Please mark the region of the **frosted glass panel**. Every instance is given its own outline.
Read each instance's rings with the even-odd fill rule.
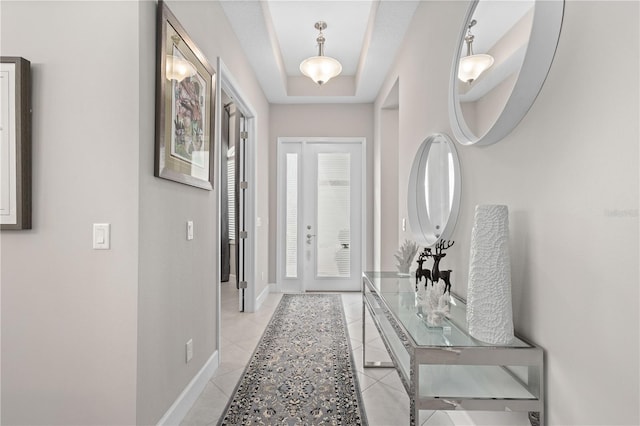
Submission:
[[[350,168],[350,153],[318,153],[317,206],[317,277],[350,277],[351,266],[350,257],[350,199],[351,195]]]
[[[298,263],[298,203],[298,153],[287,153],[286,156],[286,247],[285,257],[286,271],[286,277],[295,279],[298,275],[297,269]]]

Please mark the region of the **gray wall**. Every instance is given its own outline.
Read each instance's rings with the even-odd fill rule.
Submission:
[[[135,424],[138,280],[138,176],[139,172],[137,2],[11,2],[3,1],[1,20],[2,56],[22,56],[32,61],[33,197],[33,230],[1,233],[2,424]],[[107,251],[92,250],[92,223],[111,222],[112,249]]]
[[[155,424],[216,349],[217,257],[218,252],[216,202],[217,191],[208,191],[154,177],[154,100],[155,78],[144,78],[155,74],[155,26],[156,2],[142,2],[140,6],[140,120],[141,124],[140,151],[140,209],[139,306],[137,416],[137,424]],[[216,55],[204,42],[208,39],[198,34],[188,16],[170,2],[170,8],[214,67]],[[185,343],[193,338],[194,356],[190,363],[185,363]],[[186,240],[186,223],[189,219],[194,222],[194,240]]]
[[[155,58],[155,2],[143,2],[140,6],[140,49],[141,59],[140,82],[140,117],[141,121],[140,156],[140,243],[139,306],[137,424],[155,424],[216,350],[216,316],[219,249],[217,199],[219,182],[214,182],[214,191],[207,191],[153,177],[154,124],[154,82]],[[169,1],[168,6],[215,69],[217,57],[222,57],[246,99],[255,109],[260,120],[257,134],[264,135],[268,130],[268,104],[234,35],[218,2],[186,1]],[[185,343],[193,338],[194,358],[189,364],[185,363]],[[194,220],[194,240],[186,241],[186,220]],[[266,184],[259,184],[258,189],[267,192]],[[266,145],[266,136],[257,140]],[[219,168],[218,163],[221,158],[216,158],[216,174]]]
[[[380,113],[379,126],[380,135],[377,139],[380,151],[378,160],[380,177],[379,182],[374,183],[379,186],[376,195],[378,199],[374,203],[374,211],[379,212],[379,223],[375,224],[379,239],[375,244],[375,248],[378,252],[373,262],[378,262],[375,268],[376,270],[391,271],[396,270],[397,261],[394,256],[398,249],[398,236],[401,229],[401,223],[398,217],[398,177],[399,173],[398,166],[399,124],[399,109],[394,107],[387,109],[382,109]]]
[[[23,56],[32,61],[33,85],[33,230],[1,233],[2,424],[155,424],[216,350],[218,232],[217,228],[217,190],[205,191],[153,177],[154,130],[156,1],[68,2],[2,2],[2,56]],[[213,66],[221,55],[247,101],[255,109],[258,125],[258,155],[267,156],[269,106],[217,2],[173,1],[168,4]],[[92,251],[92,223],[110,222],[112,226],[112,250]],[[258,165],[258,214],[268,217],[267,162]],[[185,364],[185,342],[194,339],[194,359]],[[194,220],[195,240],[186,241],[186,220]],[[256,241],[265,253],[267,237],[265,228]]]
[[[374,149],[373,142],[373,104],[337,104],[295,105],[271,104],[269,130],[269,164],[277,164],[277,137],[366,137],[367,161],[367,201],[370,206],[373,195],[373,170],[372,166]],[[268,248],[269,272],[269,282],[276,283],[276,255],[277,199],[275,191],[276,185],[276,170],[274,166],[269,172],[269,186],[271,193],[269,200],[269,216],[274,219],[269,222],[269,244]],[[373,210],[368,208],[366,238],[369,243],[373,241]],[[371,243],[366,245],[366,254],[365,269],[373,264],[373,248]]]
[[[526,117],[512,133],[497,144],[486,147],[457,147],[462,169],[462,196],[459,220],[452,239],[457,242],[445,260],[447,268],[453,269],[453,290],[466,296],[470,236],[475,204],[500,203],[509,205],[510,217],[514,318],[517,331],[546,349],[547,404],[549,424],[639,424],[639,330],[638,217],[639,63],[638,2],[570,1],[565,3],[564,23],[556,57],[542,91]],[[376,103],[376,114],[395,81],[400,80],[399,217],[406,217],[406,187],[412,159],[422,139],[437,131],[451,134],[447,114],[449,68],[466,8],[465,2],[423,2],[419,7],[401,51]],[[483,419],[486,424],[496,423],[495,416]],[[399,239],[409,237],[409,233],[401,233]]]

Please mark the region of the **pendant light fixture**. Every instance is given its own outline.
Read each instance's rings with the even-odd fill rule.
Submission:
[[[318,44],[319,51],[317,56],[310,57],[304,60],[300,65],[300,71],[306,76],[312,79],[317,85],[323,85],[332,78],[340,74],[342,70],[342,66],[339,61],[331,57],[324,56],[324,45],[325,39],[322,31],[327,28],[327,23],[320,21],[315,23],[315,28],[320,31],[316,40]]]
[[[471,34],[471,28],[478,23],[475,19],[468,24],[467,33],[464,39],[467,45],[467,55],[461,58],[459,62],[458,77],[461,81],[471,84],[475,80],[485,71],[492,66],[494,62],[494,58],[487,54],[474,54],[472,46],[475,36]]]

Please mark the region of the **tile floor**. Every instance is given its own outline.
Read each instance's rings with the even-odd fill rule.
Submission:
[[[233,285],[222,283],[221,302],[221,361],[219,367],[196,402],[183,421],[183,425],[195,426],[216,425],[263,332],[280,300],[282,294],[270,293],[257,313],[238,313],[238,304],[237,291]],[[409,400],[395,369],[362,369],[362,301],[360,293],[343,293],[342,298],[363,401],[369,426],[402,426],[409,424]],[[367,325],[367,359],[385,360],[389,357],[372,323]],[[445,412],[425,412],[421,413],[421,424],[431,426],[448,426],[453,425]]]

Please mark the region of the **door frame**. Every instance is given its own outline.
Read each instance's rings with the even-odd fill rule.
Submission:
[[[300,145],[325,143],[330,144],[349,143],[361,145],[361,201],[362,205],[361,212],[361,266],[364,271],[366,263],[367,245],[367,191],[367,144],[366,137],[278,137],[277,141],[276,164],[279,164],[282,148],[284,144],[300,144]],[[285,170],[281,167],[276,167],[277,171],[276,184],[276,248],[276,284],[278,292],[283,292],[284,271],[283,270],[283,248],[280,246],[284,236],[285,228],[283,220],[285,212],[283,207],[284,195],[281,186],[284,176]],[[297,292],[306,292],[303,280]]]
[[[245,276],[248,284],[245,290],[245,312],[254,312],[256,308],[256,293],[255,289],[256,277],[256,269],[255,264],[257,257],[256,252],[257,248],[256,239],[257,234],[255,216],[257,201],[256,181],[257,159],[256,152],[257,134],[257,115],[254,109],[247,101],[235,79],[221,57],[217,57],[217,68],[215,106],[215,173],[217,185],[221,180],[221,170],[222,154],[221,150],[222,90],[233,100],[236,107],[245,116],[245,123],[248,134],[246,145],[246,175],[248,184],[246,202],[246,229],[249,235],[246,240],[245,265]],[[221,343],[220,327],[221,323],[221,285],[220,281],[221,261],[221,256],[218,255],[216,261],[215,282],[217,286],[217,347],[220,351]],[[215,239],[220,242],[221,208],[221,192],[218,188],[216,199],[216,209],[218,217],[218,234]]]

